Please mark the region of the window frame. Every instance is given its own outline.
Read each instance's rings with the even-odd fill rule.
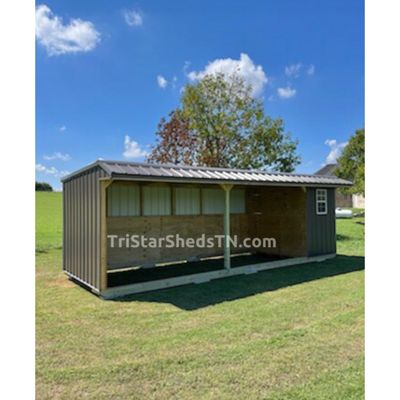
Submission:
[[[316,189],[315,196],[316,215],[327,215],[328,213],[328,194],[327,189]],[[325,209],[324,211],[320,211],[319,208],[320,203],[325,205]],[[319,199],[319,197],[322,193],[324,197],[324,199]]]

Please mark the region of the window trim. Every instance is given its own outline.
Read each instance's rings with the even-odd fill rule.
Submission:
[[[316,189],[315,195],[316,213],[318,215],[327,215],[328,213],[328,196],[327,189]],[[325,211],[321,212],[320,210],[319,212],[319,204],[324,204],[325,206]],[[324,197],[326,197],[322,200],[318,199],[318,198],[320,194],[324,194]]]

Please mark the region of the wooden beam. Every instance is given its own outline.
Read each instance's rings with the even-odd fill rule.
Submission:
[[[112,182],[111,178],[110,180],[100,180],[100,225],[101,229],[100,234],[101,235],[100,240],[100,292],[104,292],[107,288],[108,284],[107,279],[107,223],[107,189]]]
[[[231,266],[230,247],[230,239],[229,241],[230,235],[230,192],[233,186],[232,184],[222,184],[221,186],[225,193],[225,197],[224,220],[224,265],[225,269],[230,270]]]

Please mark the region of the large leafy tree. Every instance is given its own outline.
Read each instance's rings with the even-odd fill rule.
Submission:
[[[158,125],[158,128],[156,133],[157,139],[156,145],[152,147],[152,151],[148,157],[149,162],[168,164],[175,164],[192,165],[194,162],[194,154],[193,149],[195,146],[195,138],[189,127],[188,121],[184,118],[179,110],[175,110],[169,114],[169,120],[162,118]]]
[[[265,115],[262,101],[251,96],[251,86],[245,84],[244,80],[236,74],[227,77],[221,74],[205,76],[201,81],[186,86],[183,92],[181,100],[181,108],[172,114],[170,121],[177,115],[183,120],[188,131],[184,141],[165,141],[165,122],[162,122],[157,133],[159,139],[148,160],[155,162],[166,162],[176,163],[176,151],[172,149],[175,145],[182,145],[186,148],[190,146],[190,157],[178,161],[178,163],[216,167],[269,169],[279,171],[291,172],[300,161],[299,157],[296,152],[297,142],[292,140],[289,134],[285,133],[282,119],[273,119]]]
[[[335,172],[335,174],[339,177],[353,181],[353,187],[346,190],[350,193],[359,194],[357,193],[365,194],[365,129],[358,129],[350,139],[347,145],[344,149],[341,155],[337,160],[338,166]]]

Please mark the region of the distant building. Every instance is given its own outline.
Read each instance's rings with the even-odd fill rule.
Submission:
[[[365,200],[363,194],[344,194],[337,190],[336,191],[335,199],[336,203],[336,207],[346,207],[361,208],[365,208]],[[327,164],[316,172],[315,171],[314,175],[329,176],[335,176],[335,171],[337,167],[337,164]]]

